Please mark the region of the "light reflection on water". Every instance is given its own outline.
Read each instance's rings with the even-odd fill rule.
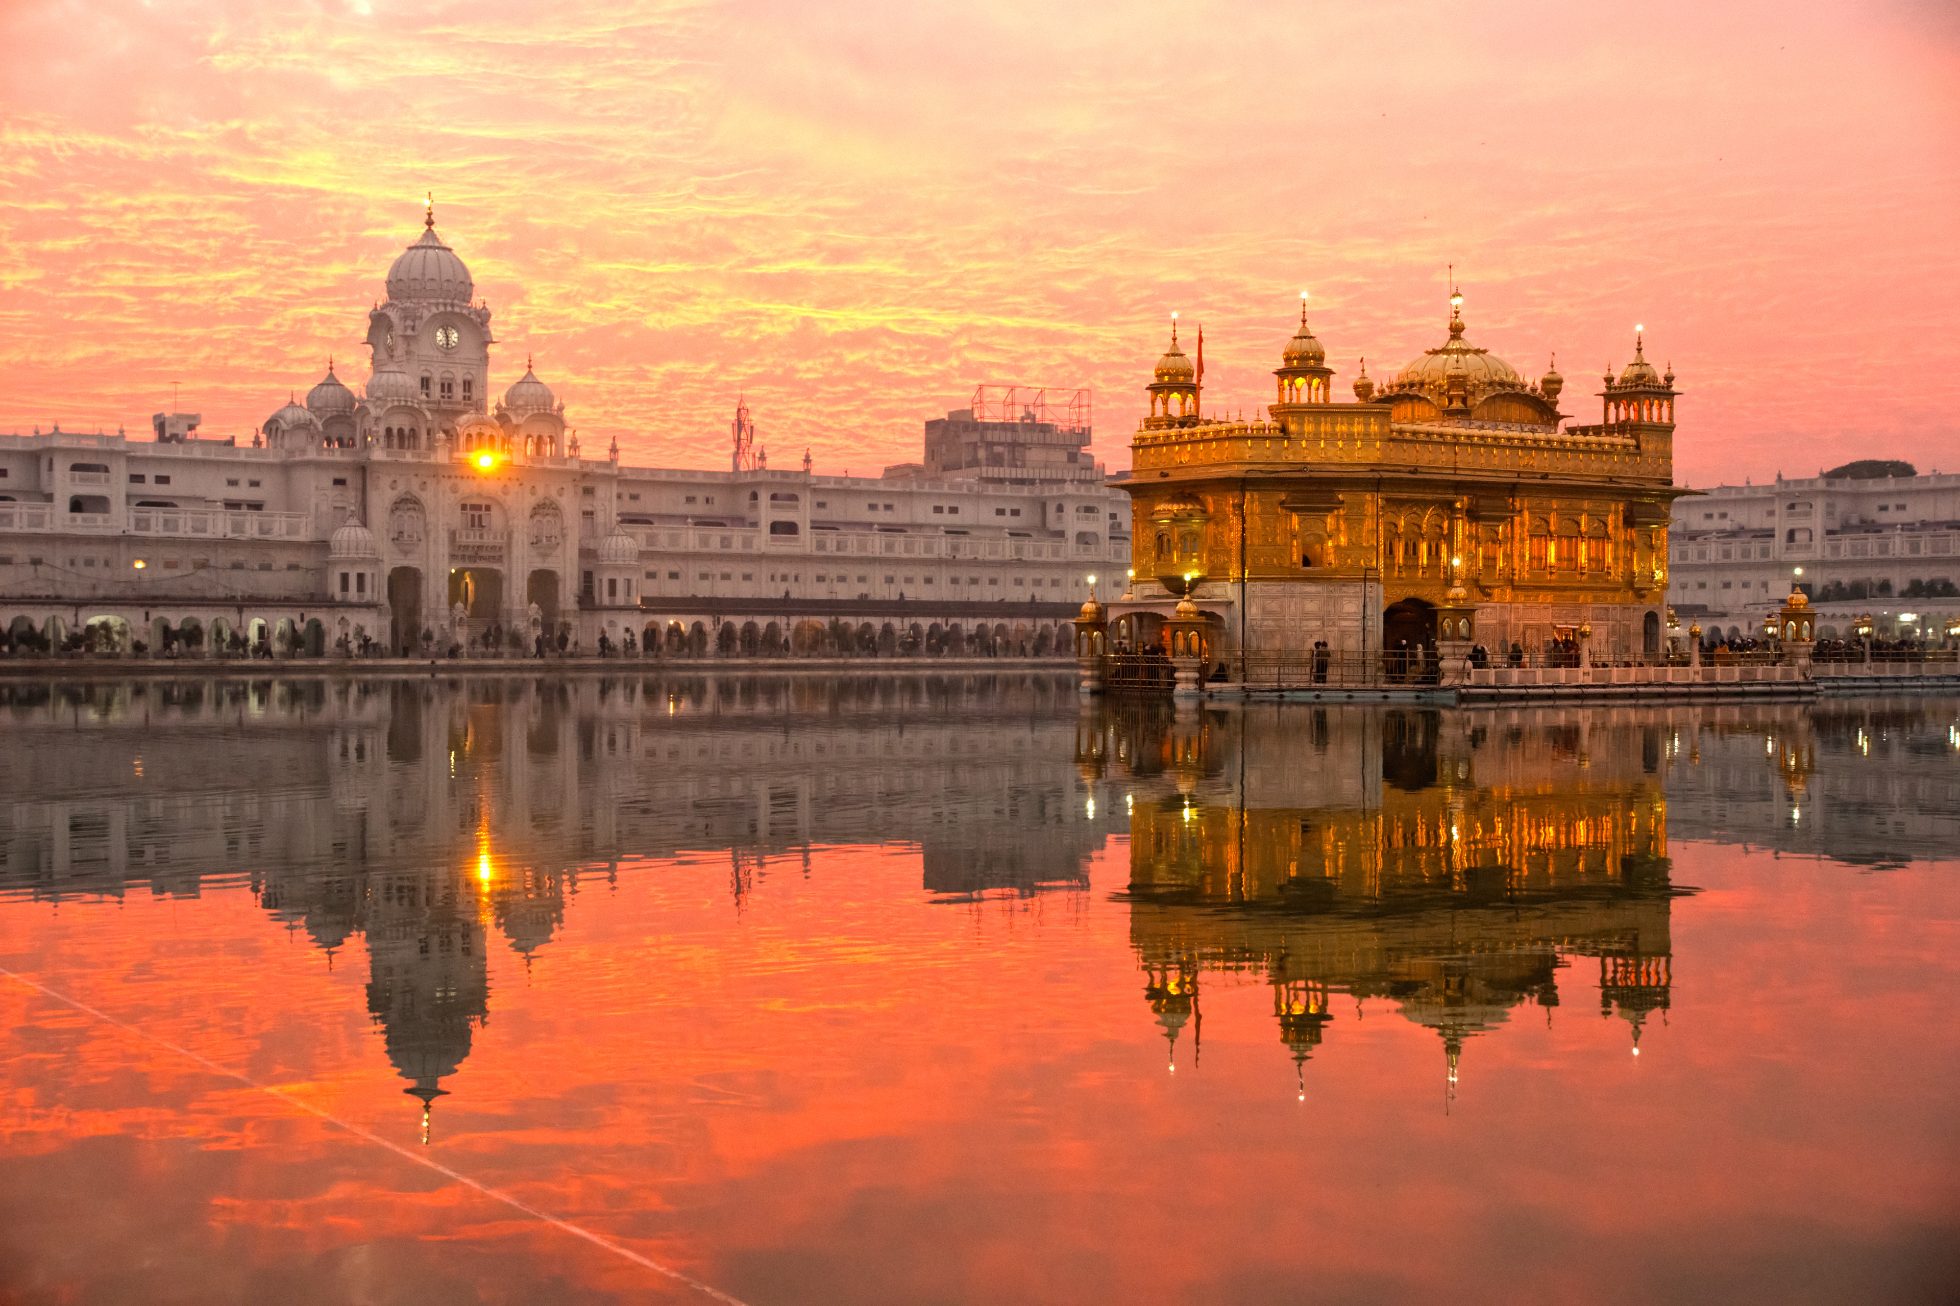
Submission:
[[[1951,1274],[1960,1167],[1953,1128],[1960,710],[1952,700],[1742,707],[1485,710],[1079,708],[1067,678],[1009,677],[213,682],[0,688],[0,961],[6,1167],[0,1167],[0,1280],[29,1299],[243,1301],[632,1299],[700,1293],[415,1163],[422,1156],[545,1214],[748,1301],[1285,1300],[1423,1294],[1485,1299],[1930,1295]],[[295,1107],[294,1102],[406,1149],[399,1155]]]

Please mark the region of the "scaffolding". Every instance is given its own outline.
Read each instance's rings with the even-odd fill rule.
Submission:
[[[731,424],[732,449],[731,454],[731,471],[738,472],[759,470],[763,464],[761,455],[754,445],[755,429],[744,395],[738,399],[735,417]]]
[[[1082,436],[1086,440],[1092,431],[1092,392],[1089,388],[1057,389],[1012,385],[982,384],[975,389],[970,406],[975,420],[985,422],[1050,424],[1062,431]]]

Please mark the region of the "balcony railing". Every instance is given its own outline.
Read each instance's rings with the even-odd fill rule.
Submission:
[[[52,510],[50,504],[0,503],[0,531],[45,531],[51,528]]]
[[[450,553],[456,560],[487,560],[503,558],[508,548],[510,539],[509,530],[475,528],[453,528],[450,532]]]
[[[134,535],[204,539],[304,540],[310,535],[310,520],[307,514],[250,512],[216,509],[152,509],[132,509],[129,516],[129,532]]]

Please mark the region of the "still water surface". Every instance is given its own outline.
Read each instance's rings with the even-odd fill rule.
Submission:
[[[1425,711],[1267,707],[1225,714],[1078,705],[1066,678],[921,677],[820,684],[804,678],[0,686],[0,1300],[83,1302],[1075,1302],[1944,1300],[1959,1277],[1960,700],[1826,702],[1813,706]]]

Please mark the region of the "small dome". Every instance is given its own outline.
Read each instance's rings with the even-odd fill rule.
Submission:
[[[332,533],[329,544],[329,558],[334,559],[371,559],[379,556],[378,542],[372,531],[351,517]]]
[[[555,395],[549,386],[537,378],[527,358],[527,369],[524,375],[507,390],[504,401],[507,408],[514,414],[523,414],[552,411],[556,405]]]
[[[387,296],[394,301],[469,303],[473,296],[473,281],[465,264],[436,234],[431,224],[425,228],[423,235],[394,260],[386,276]]]
[[[338,379],[330,362],[328,374],[309,391],[305,406],[313,413],[323,415],[351,413],[355,406],[355,395]]]
[[[1555,403],[1562,391],[1563,377],[1556,369],[1554,357],[1547,371],[1540,378],[1539,389],[1548,401]]]
[[[1636,331],[1636,353],[1634,358],[1623,370],[1618,379],[1618,385],[1661,385],[1661,376],[1658,370],[1644,358],[1644,332]]]
[[[1179,347],[1175,322],[1173,322],[1170,346],[1157,363],[1154,373],[1154,382],[1162,384],[1174,383],[1187,384],[1195,382],[1195,368],[1191,360]]]
[[[1174,609],[1174,616],[1181,620],[1191,620],[1201,617],[1200,610],[1187,590]]]
[[[420,398],[416,385],[405,373],[393,368],[385,368],[374,371],[365,388],[366,396],[371,405],[415,404]]]
[[[1299,328],[1288,344],[1283,355],[1283,365],[1288,368],[1301,367],[1319,367],[1325,363],[1325,350],[1319,341],[1313,336],[1307,322],[1305,308],[1303,304]]]
[[[306,427],[318,427],[318,422],[308,410],[297,403],[290,401],[274,413],[265,424],[264,429],[270,431],[275,427],[287,430]]]
[[[1368,376],[1366,370],[1365,357],[1360,362],[1360,372],[1353,384],[1354,393],[1361,402],[1370,402],[1374,398],[1375,386],[1373,379]]]
[[[1078,615],[1080,620],[1091,621],[1103,621],[1105,611],[1104,606],[1092,596],[1082,604]]]
[[[1800,589],[1794,588],[1786,601],[1787,606],[1793,609],[1803,609],[1809,606],[1810,601],[1807,595]]]
[[[640,559],[640,544],[637,538],[626,531],[623,526],[615,525],[611,533],[600,542],[597,551],[598,562],[602,565],[637,565]]]

